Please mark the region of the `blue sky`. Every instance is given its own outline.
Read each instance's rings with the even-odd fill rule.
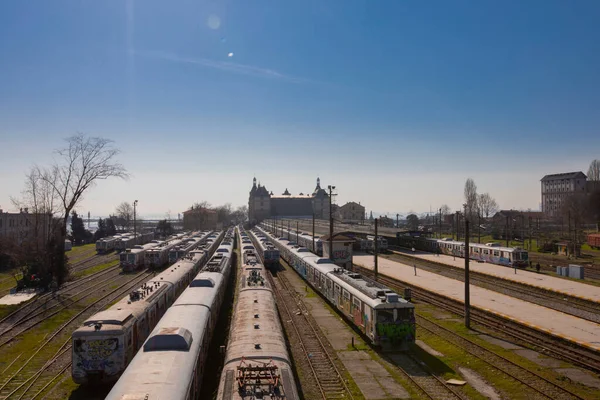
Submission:
[[[578,170],[586,171],[591,159],[600,158],[600,51],[599,1],[452,1],[116,1],[7,0],[0,2],[0,133],[2,179],[0,205],[10,209],[9,196],[19,195],[25,170],[34,163],[47,164],[64,137],[79,132],[114,139],[133,178],[126,182],[105,181],[88,193],[79,210],[98,215],[110,213],[120,201],[139,199],[141,214],[178,213],[197,200],[238,205],[246,203],[253,175],[274,192],[313,190],[316,177],[339,188],[338,202],[361,201],[370,211],[425,211],[445,203],[456,209],[462,202],[463,181],[472,176],[482,191],[490,192],[504,208],[537,208],[540,200],[539,180],[544,174]]]

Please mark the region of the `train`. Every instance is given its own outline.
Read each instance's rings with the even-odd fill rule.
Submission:
[[[377,247],[378,252],[387,252],[388,250],[388,243],[387,239],[381,236],[377,236]],[[367,244],[366,245],[367,249],[365,250],[370,251],[374,251],[375,236],[373,235],[367,235],[366,240]]]
[[[205,369],[211,367],[207,362],[206,358],[231,273],[234,244],[233,231],[230,229],[210,261],[194,278],[181,295],[166,312],[107,396],[106,400],[141,399],[161,399],[178,400],[199,398],[199,394]]]
[[[129,272],[141,269],[145,267],[146,258],[145,255],[147,251],[158,246],[164,246],[164,242],[157,240],[153,240],[153,241],[143,246],[137,245],[132,248],[120,253],[120,266],[124,272]],[[202,248],[206,251],[212,251],[210,244],[214,245],[218,235],[212,235],[212,233],[205,233],[201,236],[188,239],[193,241],[194,246],[187,245],[187,250],[179,248],[176,245],[178,257],[174,259],[169,257],[168,263],[172,264],[182,257],[190,251],[204,243],[208,244]],[[173,250],[168,254],[170,255]]]
[[[132,249],[127,249],[119,254],[120,265],[121,269],[125,272],[129,272],[137,270],[143,268],[145,264],[145,254],[148,250],[153,248],[164,242],[158,240],[154,240],[144,245],[135,245]]]
[[[256,235],[256,239],[253,243],[258,254],[263,264],[266,268],[275,269],[279,266],[279,262],[280,256],[279,250],[273,246],[267,238],[263,235]]]
[[[154,239],[154,232],[148,232],[144,233],[139,233],[135,235],[132,233],[127,233],[119,234],[102,238],[96,241],[96,250],[98,254],[102,254],[110,252],[114,250],[118,252],[125,250],[127,248],[131,248],[136,245],[143,245],[150,242]]]
[[[484,244],[474,243],[469,243],[469,258],[478,261],[500,265],[514,267],[527,267],[529,262],[528,251],[521,248],[504,247],[496,243],[488,243]],[[397,235],[398,244],[402,247],[411,248],[418,250],[465,258],[465,243],[460,241],[455,241],[447,238],[441,239],[418,237],[414,237],[406,235]]]
[[[238,227],[241,258],[241,265],[238,282],[236,302],[233,315],[217,397],[218,400],[267,399],[278,399],[295,400],[299,399],[296,387],[291,360],[286,347],[286,340],[278,314],[274,294],[266,275],[264,260],[242,227]]]
[[[163,242],[152,248],[147,250],[144,255],[144,265],[148,268],[153,269],[157,269],[161,267],[166,264],[169,260],[169,252],[175,247],[181,243],[184,239],[180,236],[168,237],[164,242]]]
[[[211,253],[204,250],[193,250],[186,257],[146,282],[111,307],[90,317],[77,329],[72,334],[72,357],[71,374],[74,382],[81,384],[114,382],[120,376],[157,323],[193,279],[199,270],[209,262]]]
[[[204,242],[212,233],[212,231],[205,231],[201,232],[196,232],[192,234],[189,238],[185,239],[178,245],[174,247],[170,250],[168,255],[169,263],[174,263],[180,258],[186,255],[190,251],[194,249]]]
[[[414,305],[387,287],[362,275],[344,269],[334,264],[328,259],[324,259],[313,253],[309,249],[296,245],[286,239],[276,238],[261,227],[256,227],[256,229],[268,238],[280,251],[281,257],[304,279],[346,317],[348,321],[364,334],[371,343],[385,351],[407,350],[415,342],[416,330],[414,311]]]

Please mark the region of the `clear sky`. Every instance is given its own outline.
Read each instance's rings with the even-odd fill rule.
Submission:
[[[32,163],[47,164],[63,138],[78,132],[114,139],[121,152],[120,160],[132,174],[130,181],[103,181],[88,194],[78,210],[96,215],[107,215],[121,201],[138,199],[141,215],[183,212],[193,201],[246,205],[253,175],[275,193],[287,188],[294,194],[314,189],[316,177],[338,187],[338,202],[359,201],[368,209],[383,212],[427,211],[446,203],[454,209],[461,206],[464,180],[474,178],[481,192],[490,192],[503,208],[539,208],[541,179],[544,174],[582,170],[586,173],[590,160],[600,157],[600,1],[398,1],[305,0],[301,1],[233,1],[3,0],[0,7],[0,207],[10,209],[9,196],[19,194],[25,172]]]

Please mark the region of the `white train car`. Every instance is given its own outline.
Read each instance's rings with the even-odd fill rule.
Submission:
[[[222,244],[204,269],[198,273],[189,286],[168,310],[106,398],[108,400],[139,399],[167,399],[171,400],[198,399],[206,364],[206,357],[227,287],[232,267],[233,240],[228,244]]]
[[[127,249],[119,254],[120,262],[121,269],[125,272],[129,272],[144,268],[145,262],[145,255],[147,251],[159,245],[164,242],[154,240],[149,243],[142,245],[136,245],[131,249]]]
[[[383,285],[360,275],[346,270],[337,266],[328,259],[321,258],[305,248],[296,245],[285,239],[276,239],[271,237],[272,242],[280,251],[281,257],[305,279],[316,291],[320,293],[356,327],[370,339],[373,344],[379,346],[385,350],[406,350],[416,339],[415,329],[414,304],[402,299],[399,295]],[[265,234],[270,237],[266,231],[260,230]]]
[[[116,242],[120,239],[120,236],[114,236],[110,237],[106,237],[102,238],[97,241],[96,242],[96,250],[98,254],[104,254],[112,251],[115,250],[115,246]]]
[[[299,399],[294,378],[292,365],[286,346],[286,341],[279,318],[272,289],[266,276],[267,272],[253,244],[247,239],[248,237],[242,229],[240,235],[240,246],[242,255],[240,276],[236,301],[222,374],[217,397],[218,400],[240,400],[254,398],[295,400]]]
[[[161,267],[166,264],[169,260],[169,254],[170,250],[179,244],[184,240],[180,238],[168,240],[146,251],[144,256],[145,260],[144,262],[146,267],[152,269],[157,269]]]
[[[204,243],[212,232],[213,231],[207,231],[205,232],[199,232],[192,235],[191,237],[183,239],[181,243],[171,249],[168,256],[169,260],[169,263],[174,263],[180,258],[186,255],[190,251],[196,248],[201,244]]]
[[[151,279],[107,310],[102,311],[87,319],[72,335],[72,377],[75,382],[81,384],[105,382],[114,382],[125,369],[152,329],[197,273],[208,261],[210,254],[202,250],[194,250],[187,257]]]
[[[259,255],[259,257],[266,268],[276,268],[279,266],[279,262],[280,254],[278,249],[271,243],[267,237],[261,234],[256,230],[253,235],[254,241],[253,243]]]

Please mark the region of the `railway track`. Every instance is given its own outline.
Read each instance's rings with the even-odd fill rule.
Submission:
[[[90,257],[81,260],[69,265],[69,270],[70,274],[82,271],[91,267],[105,263],[118,260],[120,255],[113,253],[108,254],[104,254],[100,255],[95,254]]]
[[[477,308],[471,307],[471,320],[481,325],[502,333],[507,336],[512,337],[522,342],[534,345],[545,353],[582,367],[597,373],[600,373],[600,354],[594,350],[560,338],[523,325],[504,317]],[[392,278],[380,275],[377,280],[395,290],[400,291],[407,287],[411,288],[414,298],[439,307],[458,315],[464,315],[464,304],[458,301],[441,296],[437,294]],[[355,266],[359,272],[373,278],[373,272],[360,266]]]
[[[441,378],[431,372],[417,359],[409,353],[405,354],[395,354],[388,357],[393,360],[399,371],[415,385],[422,393],[426,397],[432,399],[468,399],[463,395],[450,386]]]
[[[578,394],[544,377],[535,371],[530,370],[512,361],[507,358],[495,353],[473,341],[454,332],[444,327],[432,320],[421,316],[417,316],[416,321],[419,329],[427,331],[437,336],[442,338],[449,343],[462,349],[476,358],[501,371],[509,377],[527,387],[537,394],[539,394],[547,398],[559,400],[565,399],[585,399]]]
[[[276,296],[278,308],[291,323],[318,387],[320,393],[323,399],[350,399],[354,398],[344,379],[320,337],[320,330],[309,316],[309,312],[301,298],[297,296],[294,290],[290,288],[289,283],[281,273],[275,277],[268,275]]]
[[[120,270],[118,265],[117,265],[87,276],[78,280],[67,283],[60,289],[54,293],[48,292],[41,295],[26,303],[0,320],[0,338],[15,326],[23,321],[55,308],[59,304],[65,301],[72,301],[72,298],[85,291],[97,284],[96,280],[101,277],[106,276],[113,278],[118,275]]]
[[[488,275],[472,271],[470,271],[470,278],[471,284],[545,307],[597,323],[600,323],[600,304],[575,297],[562,294],[533,287],[524,285]],[[421,259],[402,254],[394,253],[390,260],[396,260],[405,261],[422,269],[459,281],[464,282],[464,269],[451,266],[444,266]]]
[[[118,264],[115,269],[111,269],[107,277],[70,295],[49,298],[35,308],[26,313],[19,313],[8,326],[0,332],[0,348],[7,344],[20,335],[47,319],[55,315],[73,305],[95,294],[97,290],[101,289],[111,284],[122,276],[119,272]]]
[[[137,275],[126,276],[131,278],[117,287],[109,291],[78,312],[46,338],[16,371],[12,372],[0,386],[0,398],[5,399],[33,399],[39,397],[47,387],[69,368],[71,361],[70,353],[71,345],[70,337],[72,330],[78,326],[88,317],[124,295],[153,274],[148,272],[144,272]],[[50,349],[50,345],[56,345],[62,343],[57,350]],[[7,370],[13,367],[12,363]],[[5,369],[3,376],[7,374]]]

